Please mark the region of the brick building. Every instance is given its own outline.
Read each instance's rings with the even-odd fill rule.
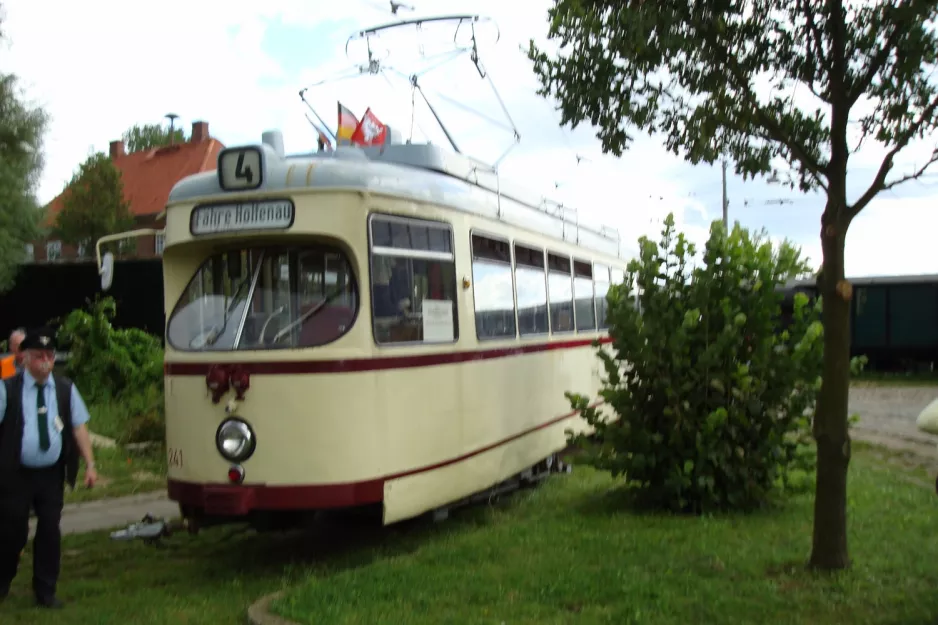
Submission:
[[[127,154],[122,140],[110,142],[110,158],[121,173],[124,195],[134,219],[134,228],[161,228],[156,219],[163,210],[172,187],[180,180],[190,175],[216,170],[218,153],[225,145],[210,136],[208,122],[198,121],[192,123],[191,138],[186,142]],[[50,236],[50,238],[38,240],[26,245],[26,263],[84,261],[94,259],[94,243],[87,246],[71,246]],[[162,235],[138,237],[136,258],[145,258],[162,255]],[[63,205],[62,193],[48,204],[46,227],[51,227]]]

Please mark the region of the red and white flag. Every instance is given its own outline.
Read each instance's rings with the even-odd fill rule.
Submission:
[[[388,130],[387,126],[380,121],[371,111],[370,106],[364,114],[350,138],[350,143],[365,146],[383,145],[385,143]]]

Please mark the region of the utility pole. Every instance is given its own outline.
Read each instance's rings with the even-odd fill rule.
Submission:
[[[728,205],[729,203],[727,195],[727,162],[724,158],[722,162],[722,210],[723,224],[728,233]]]

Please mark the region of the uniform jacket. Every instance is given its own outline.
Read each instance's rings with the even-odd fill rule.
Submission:
[[[0,491],[9,491],[18,487],[20,476],[20,466],[24,420],[22,408],[23,372],[19,372],[14,377],[3,380],[6,387],[7,402],[6,413],[0,427]],[[72,380],[57,373],[54,377],[56,389],[56,399],[60,417],[64,425],[62,432],[62,447],[60,463],[65,472],[65,480],[74,490],[78,471],[78,447],[72,424],[71,401]]]

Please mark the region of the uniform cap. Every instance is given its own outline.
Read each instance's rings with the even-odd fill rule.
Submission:
[[[55,332],[50,328],[46,327],[28,330],[20,346],[21,350],[27,350],[34,349],[55,351],[56,347]]]

